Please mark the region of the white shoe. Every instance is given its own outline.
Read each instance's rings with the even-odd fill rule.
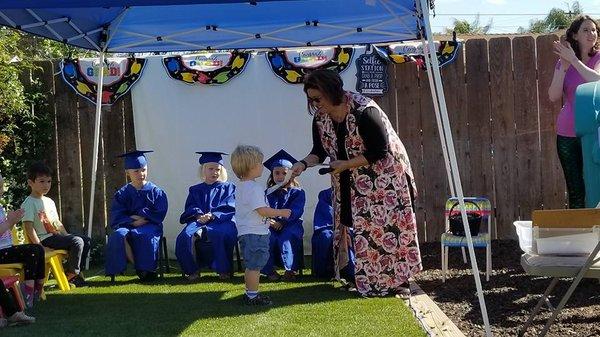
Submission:
[[[14,314],[7,319],[9,325],[19,325],[35,323],[36,320],[35,317],[29,316],[25,314],[25,313],[21,311]]]

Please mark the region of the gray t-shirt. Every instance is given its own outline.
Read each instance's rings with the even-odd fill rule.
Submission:
[[[236,184],[236,190],[235,194],[236,200],[236,209],[235,213],[238,236],[248,234],[269,235],[269,226],[265,218],[261,217],[256,210],[263,207],[268,207],[264,190],[256,181],[252,180],[248,181],[242,181]]]
[[[41,241],[50,236],[59,233],[60,223],[58,213],[55,204],[52,199],[44,196],[41,198],[36,198],[29,195],[21,205],[25,212],[22,222],[32,222],[37,235],[40,240]]]

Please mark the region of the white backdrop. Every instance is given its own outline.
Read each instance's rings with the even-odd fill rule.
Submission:
[[[147,155],[148,160],[149,179],[165,190],[169,200],[169,210],[164,223],[164,233],[168,240],[170,251],[174,250],[175,240],[183,225],[179,224],[179,217],[183,210],[189,186],[198,183],[198,156],[194,151],[218,151],[231,152],[239,143],[260,146],[266,158],[283,148],[299,160],[309,153],[312,145],[311,130],[312,117],[307,112],[305,96],[300,85],[287,84],[272,72],[264,53],[254,53],[245,70],[225,84],[213,86],[203,85],[191,85],[169,78],[161,62],[162,57],[149,57],[142,77],[132,90],[132,96],[137,149],[156,151]],[[306,191],[307,200],[304,213],[305,243],[305,252],[310,254],[310,242],[314,210],[317,200],[318,192],[330,186],[329,176],[319,176],[315,167],[304,173],[300,178],[301,187]],[[365,52],[363,47],[355,51],[351,65],[342,74],[346,90],[355,90],[356,80],[355,57]],[[238,182],[226,155],[225,164],[231,182]],[[268,175],[268,170],[264,169],[260,182],[264,184]]]

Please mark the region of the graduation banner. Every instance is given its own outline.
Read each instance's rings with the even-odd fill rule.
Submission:
[[[396,64],[399,64],[409,62],[416,62],[419,67],[425,69],[424,53],[425,53],[427,46],[420,41],[410,41],[406,42],[389,45],[387,48],[374,48],[383,58],[387,59]],[[461,49],[462,43],[458,41],[435,41],[436,53],[440,67],[441,67],[454,61]]]
[[[352,59],[354,51],[353,47],[316,47],[284,50],[276,50],[268,52],[266,56],[272,70],[277,76],[287,83],[292,84],[298,84],[303,83],[304,77],[311,71],[317,69],[329,69],[340,73],[347,69]]]
[[[117,101],[120,97],[127,93],[141,76],[146,60],[139,58],[110,58],[102,66],[104,69],[103,74],[104,78],[102,94],[102,105],[111,105]],[[63,59],[60,65],[63,79],[75,92],[88,100],[95,106],[96,102],[98,76],[100,73],[100,67],[98,59]]]
[[[193,54],[169,57],[163,58],[163,64],[169,76],[170,77],[188,84],[207,84],[214,85],[223,84],[240,74],[244,70],[250,59],[250,52],[230,51],[232,52],[222,52]]]

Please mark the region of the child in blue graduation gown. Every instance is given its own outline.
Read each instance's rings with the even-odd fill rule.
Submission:
[[[278,184],[284,183],[281,187],[266,196],[269,206],[276,209],[291,209],[291,215],[288,219],[276,218],[270,220],[270,258],[261,273],[268,276],[271,280],[279,279],[279,275],[275,270],[275,264],[281,264],[285,270],[284,279],[289,280],[294,278],[302,264],[303,255],[302,244],[304,231],[302,217],[306,200],[305,193],[299,186],[298,182],[294,177],[285,183],[286,175],[296,160],[283,149],[267,160],[263,165],[271,171],[266,187],[271,188]]]
[[[318,196],[318,202],[315,209],[313,223],[314,230],[311,241],[312,245],[312,275],[321,278],[326,278],[330,279],[334,277],[333,244],[333,218],[332,195],[332,187],[320,192]]]
[[[178,236],[176,243],[176,254],[179,264],[189,280],[198,279],[200,267],[208,266],[217,272],[221,279],[229,279],[232,273],[232,257],[234,248],[237,242],[237,230],[235,224],[235,199],[234,195],[235,187],[232,183],[227,182],[227,173],[223,165],[223,152],[196,152],[202,155],[199,160],[202,183],[190,187],[184,210],[179,221],[186,226]],[[198,256],[194,257],[196,251]]]
[[[330,279],[334,277],[333,236],[333,224],[332,187],[320,192],[318,196],[318,202],[315,209],[313,222],[314,232],[311,240],[312,246],[312,274],[317,277]],[[340,271],[340,275],[344,282],[344,287],[349,288],[353,287],[355,258],[354,249],[349,249],[349,262],[347,266]],[[350,230],[351,238],[353,235],[352,229]]]
[[[160,188],[151,182],[146,180],[147,176],[147,163],[144,153],[153,151],[134,151],[119,156],[124,158],[126,172],[131,182],[125,185],[116,192],[113,198],[110,215],[110,225],[113,230],[109,237],[107,245],[105,271],[107,276],[113,276],[124,272],[127,265],[127,260],[134,263],[136,271],[140,279],[145,281],[155,279],[160,243],[160,238],[163,232],[162,223],[167,213],[168,205],[166,193]]]

